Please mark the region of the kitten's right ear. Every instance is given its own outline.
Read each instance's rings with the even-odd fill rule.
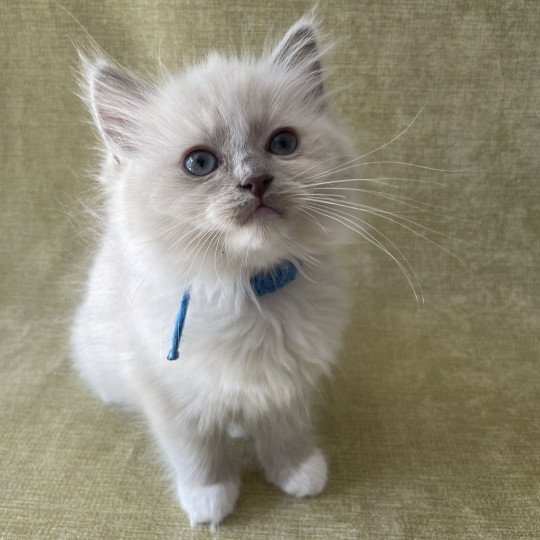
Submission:
[[[81,55],[82,69],[83,78],[82,82],[84,98],[91,111],[96,125],[108,149],[118,161],[135,153],[140,145],[142,129],[141,120],[143,111],[148,101],[149,92],[143,84],[117,67],[112,66],[104,60],[91,61]]]
[[[313,9],[290,28],[270,56],[271,62],[282,66],[298,74],[305,82],[309,92],[320,99],[324,94],[323,81],[324,77],[321,67],[321,58],[326,50],[321,51],[317,37],[317,20]]]

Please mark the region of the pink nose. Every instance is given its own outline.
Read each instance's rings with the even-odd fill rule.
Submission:
[[[264,194],[273,180],[273,177],[268,175],[261,175],[259,176],[254,176],[248,178],[239,185],[240,188],[245,189],[249,189],[256,197],[261,198]]]

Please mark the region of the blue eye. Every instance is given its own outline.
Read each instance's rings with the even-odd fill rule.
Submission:
[[[289,131],[280,131],[274,135],[270,142],[268,146],[268,152],[278,155],[288,155],[294,152],[297,147],[298,143],[297,139],[295,135]]]
[[[204,150],[196,150],[187,155],[184,161],[184,167],[186,171],[195,176],[206,176],[218,168],[218,160],[210,151]]]

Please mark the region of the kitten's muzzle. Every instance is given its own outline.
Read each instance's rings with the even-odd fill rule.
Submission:
[[[272,176],[266,174],[264,175],[252,176],[247,178],[239,184],[238,183],[238,188],[243,189],[249,189],[257,198],[261,199],[273,180]]]

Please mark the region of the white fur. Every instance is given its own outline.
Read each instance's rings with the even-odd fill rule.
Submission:
[[[344,231],[330,218],[303,212],[314,176],[340,164],[340,156],[351,153],[349,139],[332,116],[321,92],[320,54],[314,39],[312,19],[304,19],[295,24],[273,54],[260,60],[212,56],[204,63],[151,89],[101,61],[85,63],[87,98],[105,145],[106,154],[101,178],[108,202],[102,241],[90,273],[86,296],[77,314],[71,335],[76,369],[104,401],[128,404],[142,413],[177,480],[177,494],[191,522],[217,524],[233,511],[239,492],[239,475],[224,450],[227,430],[251,435],[269,480],[294,496],[316,495],[326,482],[326,463],[313,441],[309,402],[320,377],[329,374],[339,348],[348,308],[348,279],[343,260]],[[292,283],[268,296],[254,298],[248,278],[287,259],[296,261],[301,275]],[[264,199],[283,213],[272,220],[244,223],[253,211],[254,195],[236,187],[243,177],[267,171],[275,178]],[[200,146],[211,148],[221,160],[220,167],[206,179],[193,178],[183,170],[180,162],[188,149]],[[267,154],[265,144],[272,131],[281,127],[294,128],[301,142],[293,156],[281,157]],[[190,285],[191,301],[177,362],[166,361],[181,293]]]
[[[327,467],[325,459],[320,450],[316,449],[310,457],[309,457],[295,469],[287,474],[283,474],[281,478],[277,478],[275,481],[280,488],[285,492],[291,495],[298,497],[313,496],[319,494],[323,489],[326,483],[327,477]]]
[[[208,523],[214,527],[219,524],[222,520],[233,512],[239,495],[239,480],[235,478],[230,481],[222,483],[207,485],[203,485],[185,486],[179,483],[177,489],[178,496],[181,505],[189,517],[191,526],[194,527],[200,523]]]

